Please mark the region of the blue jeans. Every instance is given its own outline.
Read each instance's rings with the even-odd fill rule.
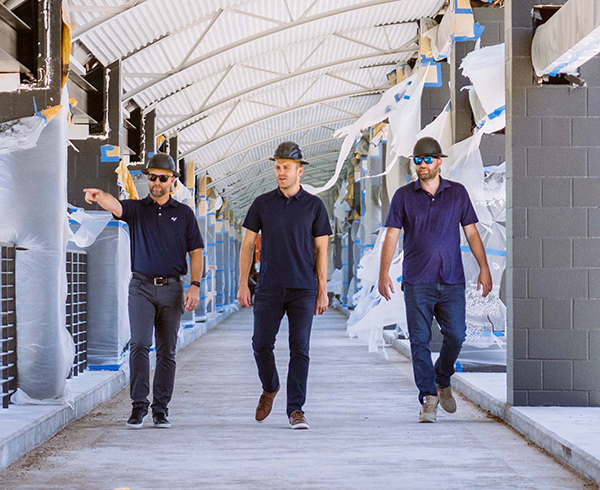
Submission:
[[[306,390],[309,365],[309,357],[310,337],[314,312],[316,303],[316,290],[282,288],[278,289],[257,288],[254,300],[254,331],[252,341],[252,345],[260,379],[264,391],[275,392],[280,384],[274,353],[275,342],[282,318],[287,313],[289,324],[289,344],[290,356],[287,381],[287,412],[288,416],[295,410],[301,410],[306,400]]]
[[[450,379],[455,371],[455,364],[466,336],[466,309],[465,288],[464,284],[455,284],[451,285],[434,283],[412,285],[408,284],[403,285],[407,319],[415,382],[419,391],[419,401],[423,404],[423,397],[427,395],[437,395],[437,384],[441,389],[450,386]],[[443,336],[443,342],[439,357],[434,366],[432,361],[430,345],[431,339],[431,328],[434,315],[440,325]]]

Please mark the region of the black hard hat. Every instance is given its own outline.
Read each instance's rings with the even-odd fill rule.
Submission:
[[[148,174],[150,169],[161,169],[168,170],[172,171],[175,177],[179,177],[180,175],[176,167],[175,163],[173,159],[169,154],[163,153],[156,153],[147,161],[146,168],[141,170],[143,174]]]
[[[431,137],[423,137],[418,140],[415,145],[411,157],[431,156],[439,158],[443,157],[447,157],[447,155],[443,154],[441,147],[438,141]]]
[[[275,151],[273,157],[270,157],[270,160],[281,159],[288,159],[292,160],[297,161],[303,164],[310,164],[303,159],[303,153],[301,147],[297,144],[291,141],[287,141],[280,144]]]

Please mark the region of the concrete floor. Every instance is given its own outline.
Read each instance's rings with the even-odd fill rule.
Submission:
[[[252,312],[245,310],[229,317],[225,322],[178,353],[178,372],[171,410],[172,430],[156,430],[150,424],[138,431],[126,430],[124,424],[130,409],[127,389],[0,473],[0,489],[251,489],[511,489],[593,489],[598,487],[563,466],[515,432],[461,397],[458,412],[452,416],[440,412],[437,424],[417,424],[418,406],[409,360],[389,349],[389,359],[368,352],[364,345],[345,336],[346,316],[332,310],[314,321],[308,399],[305,409],[311,428],[307,431],[291,431],[285,413],[285,389],[277,397],[272,415],[261,425],[253,420],[255,405],[261,392],[250,347]],[[285,381],[287,330],[283,326],[277,350],[281,378]]]

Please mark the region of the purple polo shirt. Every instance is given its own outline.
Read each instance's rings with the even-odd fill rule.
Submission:
[[[404,239],[403,244],[404,256],[402,281],[408,284],[439,283],[446,284],[465,284],[465,279],[460,247],[460,228],[479,221],[472,205],[467,191],[463,185],[457,182],[446,180],[440,177],[441,181],[435,196],[424,190],[418,180],[400,188],[394,193],[385,227],[404,228]]]
[[[243,224],[244,227],[256,233],[262,233],[260,268],[257,288],[284,288],[317,289],[318,285],[315,270],[314,237],[333,234],[325,206],[321,199],[301,189],[295,196],[288,198],[278,188],[272,191],[257,197],[249,209]]]

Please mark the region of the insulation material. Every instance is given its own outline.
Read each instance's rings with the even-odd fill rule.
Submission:
[[[175,179],[174,189],[171,194],[174,199],[178,201],[190,205],[193,209],[192,202],[192,194],[188,188],[184,186],[180,179]]]
[[[0,123],[0,155],[7,155],[7,154],[35,148],[42,133],[52,119],[62,110],[62,106],[60,105],[40,112],[36,112],[34,116],[22,118],[6,122]]]
[[[117,175],[117,185],[120,190],[120,199],[139,199],[139,195],[136,188],[134,181],[125,163],[121,160],[115,172]]]
[[[600,0],[571,0],[564,5],[545,23],[536,30],[532,43],[532,62],[537,76],[549,75],[555,76],[561,73],[568,74],[575,73],[580,66],[600,52]]]
[[[19,375],[18,387],[31,398],[41,400],[63,397],[75,352],[72,338],[66,328],[65,306],[67,293],[66,256],[68,235],[67,208],[67,129],[68,95],[65,89],[62,94],[63,104],[55,118],[46,122],[39,116],[18,120],[0,129],[0,147],[4,150],[0,156],[0,241],[14,244],[22,249],[17,254],[16,291],[18,323],[17,327],[18,343],[17,351]],[[15,127],[20,128],[16,133],[12,131]]]
[[[505,44],[498,44],[473,51],[464,58],[460,66],[464,76],[469,78],[473,87],[470,93],[471,104],[476,118],[477,127],[482,129],[484,133],[490,134],[505,127],[506,123],[505,100]],[[484,116],[480,115],[483,111]]]
[[[347,219],[351,208],[350,204],[346,200],[346,196],[348,192],[348,181],[344,179],[339,195],[334,204],[334,216],[337,220],[341,226]]]

